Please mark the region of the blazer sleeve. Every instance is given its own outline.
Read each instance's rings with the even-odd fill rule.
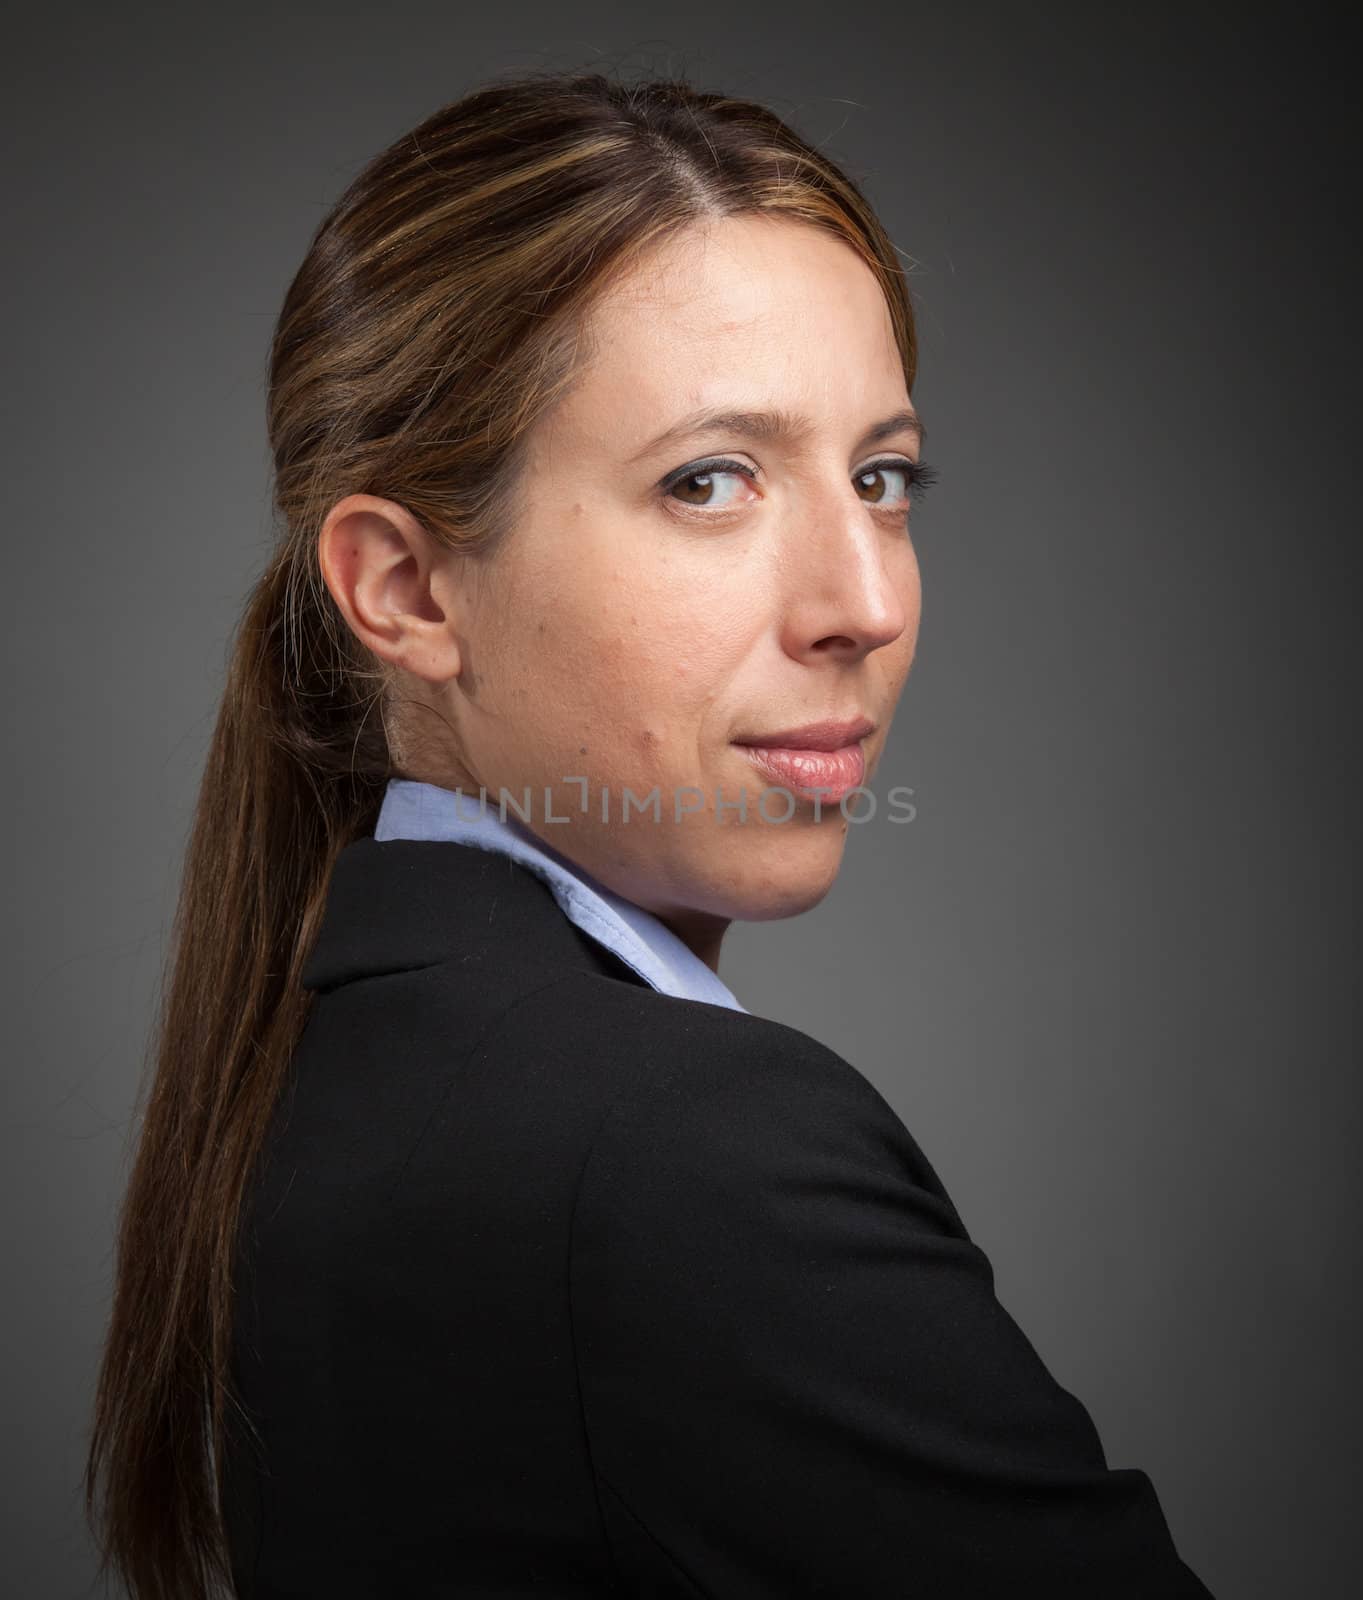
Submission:
[[[1177,1553],[1150,1478],[1135,1468],[1110,1469],[1089,1413],[1057,1382],[994,1293],[993,1272],[907,1128],[872,1084],[844,1059],[796,1030],[764,1023],[741,1052],[645,1072],[614,1104],[593,1141],[575,1204],[570,1274],[576,1362],[603,1526],[628,1593],[736,1600],[912,1596],[928,1599],[1181,1600],[1210,1593]]]

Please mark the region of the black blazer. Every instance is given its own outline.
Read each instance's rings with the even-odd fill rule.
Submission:
[[[1176,1552],[1149,1477],[1135,1468],[1109,1469],[1088,1412],[1054,1378],[994,1294],[992,1270],[906,1127],[870,1081],[830,1049],[784,1024],[656,992],[565,918],[545,883],[513,860],[460,843],[359,839],[340,855],[304,981],[317,995],[245,1209],[237,1261],[234,1384],[259,1437],[233,1425],[224,1509],[242,1599],[606,1596],[789,1600],[802,1596],[1163,1600],[1209,1594]]]

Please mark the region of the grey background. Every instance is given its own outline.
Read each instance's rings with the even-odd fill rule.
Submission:
[[[1356,1382],[1359,1105],[1353,1008],[1358,754],[1346,691],[1356,646],[1355,538],[1357,296],[1343,229],[1355,202],[1341,43],[1311,11],[1122,8],[546,6],[226,9],[67,8],[12,35],[9,80],[7,721],[6,1204],[4,1590],[30,1598],[90,1593],[93,1567],[77,1495],[131,1116],[185,833],[233,626],[270,535],[262,389],[270,325],[315,224],[365,158],[485,75],[524,64],[669,70],[769,101],[861,178],[912,268],[923,353],[916,398],[942,478],[914,517],[926,598],[919,653],[876,786],[913,785],[916,819],[854,827],[839,885],[805,918],[732,930],[723,973],[749,1008],[803,1027],[857,1063],[904,1116],[994,1263],[999,1296],[1098,1425],[1111,1464],[1150,1472],[1181,1552],[1219,1598],[1351,1594],[1359,1567]]]

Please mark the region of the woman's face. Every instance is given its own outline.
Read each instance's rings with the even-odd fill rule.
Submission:
[[[676,235],[600,302],[590,323],[592,358],[579,383],[528,439],[524,516],[491,560],[453,560],[445,576],[461,669],[440,691],[442,711],[456,730],[465,792],[531,802],[531,831],[612,889],[659,915],[698,948],[732,919],[764,920],[794,914],[820,901],[836,877],[849,826],[834,796],[821,802],[794,787],[757,799],[784,782],[735,743],[826,720],[869,719],[875,730],[861,740],[867,777],[876,765],[916,649],[921,578],[907,527],[909,463],[918,458],[918,436],[903,420],[877,435],[878,425],[912,409],[886,303],[873,275],[848,246],[805,224],[735,216]],[[726,422],[688,426],[696,411],[782,415],[798,432]],[[863,815],[867,797],[852,795],[847,813]],[[641,809],[656,788],[659,810]]]

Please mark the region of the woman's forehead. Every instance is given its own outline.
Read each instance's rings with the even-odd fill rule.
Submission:
[[[590,319],[588,341],[591,353],[577,381],[558,407],[553,431],[566,446],[603,449],[617,459],[634,460],[700,429],[696,414],[705,411],[755,437],[760,433],[759,418],[771,418],[768,433],[790,439],[848,420],[848,409],[867,410],[866,422],[908,405],[902,365],[887,304],[873,276],[850,250],[801,226],[799,243],[779,265],[760,254],[745,262],[737,246],[688,275],[675,263],[668,266],[666,290],[644,265],[636,270],[648,286],[637,294],[627,288],[605,297]],[[834,254],[811,259],[824,246]]]

